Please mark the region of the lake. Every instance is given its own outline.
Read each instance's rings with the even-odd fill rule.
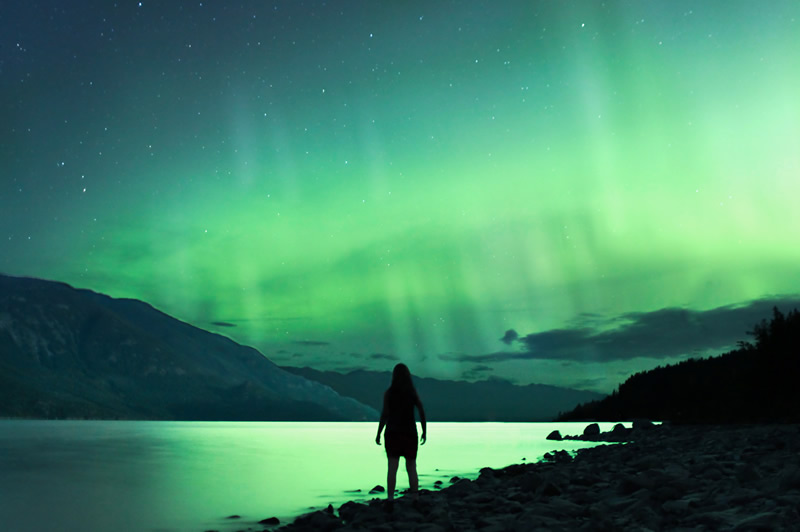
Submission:
[[[236,530],[275,515],[283,523],[313,507],[374,498],[367,492],[377,484],[386,486],[385,450],[374,443],[377,423],[297,423],[0,420],[0,529],[10,532],[57,531],[169,531]],[[546,441],[546,435],[556,428],[564,434],[581,434],[585,423],[428,423],[428,441],[420,450],[417,462],[421,488],[432,489],[436,480],[446,483],[454,475],[475,479],[481,467],[498,467],[540,459],[545,452],[555,449],[575,450],[593,443]],[[406,489],[409,483],[401,460],[397,488]],[[232,515],[242,516],[234,521],[225,518]],[[600,424],[605,431],[613,424]]]

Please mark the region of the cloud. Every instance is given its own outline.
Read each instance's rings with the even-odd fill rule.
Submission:
[[[470,380],[475,380],[485,378],[485,374],[493,372],[493,368],[487,365],[483,364],[477,364],[462,372],[462,378]]]
[[[510,346],[514,341],[518,339],[519,337],[518,333],[513,329],[508,329],[500,340],[501,341]]]
[[[607,376],[596,378],[586,378],[577,380],[570,384],[570,387],[581,390],[603,390],[608,387],[609,380],[609,376]],[[627,375],[620,375],[617,381],[624,381]],[[613,376],[610,380],[614,381]]]
[[[299,345],[316,347],[332,345],[330,344],[332,343],[325,341],[302,340],[301,340],[291,342],[294,344]]]
[[[483,363],[500,362],[509,360],[520,359],[528,359],[533,358],[528,353],[521,351],[517,352],[507,351],[501,351],[487,354],[473,355],[454,353],[446,353],[438,355],[438,358],[444,361]]]
[[[395,361],[399,360],[399,357],[398,357],[394,355],[379,353],[374,353],[370,355],[369,356],[370,359],[377,360],[381,359]]]
[[[499,352],[482,355],[443,355],[442,359],[478,363],[539,359],[572,360],[583,362],[602,362],[643,357],[662,359],[680,357],[728,349],[735,346],[737,341],[750,339],[747,334],[757,322],[771,317],[773,306],[785,312],[800,307],[800,296],[787,296],[754,300],[746,304],[725,306],[703,311],[678,308],[668,308],[646,313],[626,313],[614,319],[616,327],[608,329],[585,325],[551,330],[529,334],[518,339],[525,349],[521,351]]]

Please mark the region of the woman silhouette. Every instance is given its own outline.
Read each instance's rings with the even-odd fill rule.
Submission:
[[[376,443],[380,445],[381,432],[386,428],[385,437],[385,447],[388,461],[387,484],[387,496],[389,503],[393,502],[397,471],[400,457],[405,457],[410,489],[411,494],[416,498],[418,487],[418,478],[416,469],[417,443],[417,432],[414,411],[415,406],[419,410],[422,433],[420,439],[421,444],[426,443],[426,419],[423,406],[414,387],[409,369],[405,364],[400,363],[394,367],[391,384],[384,394],[383,406],[376,438]]]

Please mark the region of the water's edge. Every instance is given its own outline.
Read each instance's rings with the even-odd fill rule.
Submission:
[[[284,524],[314,508],[337,507],[350,500],[364,502],[377,496],[368,493],[376,485],[386,486],[385,450],[374,443],[377,423],[274,423],[0,420],[0,515],[0,522],[15,532],[34,532],[60,522],[62,530],[148,530],[193,531],[211,528],[225,530],[275,516]],[[475,478],[482,467],[500,468],[511,464],[539,460],[545,452],[557,449],[573,450],[592,443],[546,441],[546,437],[553,429],[567,435],[581,433],[584,423],[428,423],[428,443],[421,445],[417,462],[421,488],[432,489],[438,479],[446,486],[452,476]],[[404,490],[409,484],[401,462],[396,488]],[[225,519],[232,515],[242,516],[236,520]]]

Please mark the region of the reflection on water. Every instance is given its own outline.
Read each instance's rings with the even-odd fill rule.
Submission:
[[[4,530],[19,532],[46,530],[173,530],[234,529],[225,516],[242,515],[239,525],[273,516],[286,520],[314,506],[338,505],[348,499],[371,498],[367,493],[375,484],[385,485],[385,456],[374,440],[377,423],[295,423],[40,421],[2,420],[0,426],[0,521]],[[544,437],[555,428],[565,434],[581,432],[583,424],[428,423],[429,440],[417,457],[421,488],[431,488],[436,480],[446,480],[455,474],[474,477],[482,466],[498,467],[539,458],[546,452],[558,448],[574,449],[588,445],[578,442],[549,442]],[[407,477],[399,474],[398,489],[407,489]]]

